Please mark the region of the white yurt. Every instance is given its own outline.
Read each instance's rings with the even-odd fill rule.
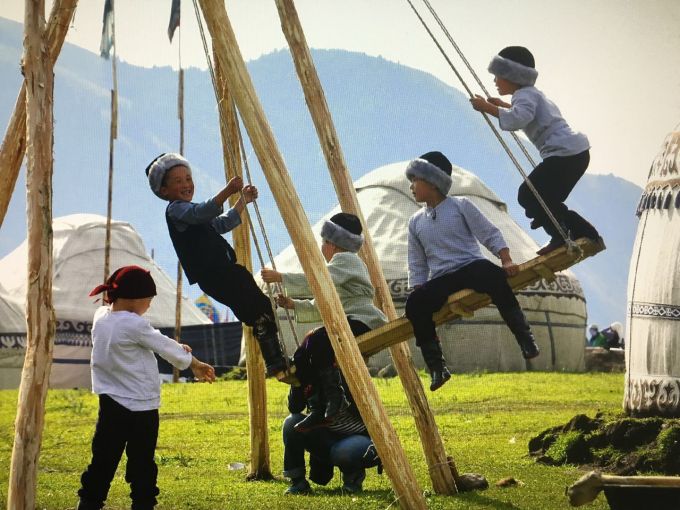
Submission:
[[[563,271],[552,283],[542,282],[520,292],[519,301],[532,325],[542,354],[530,362],[524,361],[514,338],[493,306],[477,311],[473,317],[445,324],[437,328],[450,369],[456,372],[489,371],[555,370],[578,371],[584,370],[584,335],[587,319],[585,298],[579,283],[571,272]],[[355,189],[398,313],[402,315],[407,295],[407,219],[421,207],[413,199],[404,172],[408,162],[400,162],[381,167],[367,174],[355,182]],[[500,228],[508,243],[514,260],[519,263],[534,258],[537,245],[511,218],[504,203],[474,174],[454,166],[450,196],[467,196],[495,224]],[[302,269],[292,244],[275,257],[276,268],[282,272],[302,273]],[[285,314],[279,313],[289,355],[295,347],[290,328],[285,322]],[[390,364],[389,351],[383,351],[370,358],[369,365],[380,367]],[[322,223],[340,210],[338,206],[312,227],[318,240]],[[425,366],[412,338],[410,345],[416,367]],[[299,339],[316,324],[300,324],[295,326]],[[499,261],[483,248],[485,255],[495,262]]]
[[[627,413],[638,415],[658,415],[680,417],[680,259],[678,254],[680,250],[680,124],[665,139],[661,148],[650,169],[648,181],[638,207],[639,222],[629,271],[627,296],[628,304],[626,335],[626,370],[624,400],[623,405]]]
[[[53,219],[53,304],[57,321],[50,386],[57,388],[90,387],[89,363],[91,347],[90,331],[93,314],[101,302],[95,302],[97,298],[88,296],[90,290],[103,281],[103,276],[106,217],[89,214],[75,214]],[[0,261],[0,313],[3,320],[0,324],[0,336],[3,340],[0,346],[0,387],[17,387],[19,383],[25,345],[26,326],[24,312],[27,281],[27,243],[25,241]],[[150,270],[157,287],[157,294],[145,316],[156,327],[171,327],[175,325],[176,285],[149,256],[140,237],[129,223],[112,220],[110,263],[111,272],[123,265],[138,265]],[[210,324],[209,319],[185,296],[182,301],[182,325]],[[5,317],[12,317],[12,322],[5,321]]]

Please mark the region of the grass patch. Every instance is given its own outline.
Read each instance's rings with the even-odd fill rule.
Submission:
[[[535,463],[528,455],[527,442],[539,432],[564,423],[580,412],[593,417],[598,410],[616,414],[620,408],[624,384],[623,374],[507,373],[458,375],[436,393],[427,393],[448,453],[453,456],[459,471],[484,474],[491,484],[489,490],[450,497],[434,495],[408,403],[398,379],[374,381],[418,479],[432,509],[489,509],[558,510],[568,506],[563,489],[583,473],[570,465],[553,467]],[[282,466],[281,424],[286,415],[287,386],[271,380],[267,381],[270,459],[274,481],[247,482],[247,469],[238,469],[239,463],[249,465],[247,382],[227,379],[211,385],[185,384],[163,386],[159,440],[156,452],[159,469],[159,510],[232,508],[237,509],[320,509],[355,510],[388,508],[394,501],[388,477],[369,470],[362,495],[341,495],[339,474],[325,487],[314,486],[314,494],[305,498],[282,495],[288,483],[280,477]],[[38,479],[37,508],[51,510],[74,508],[80,475],[90,459],[90,444],[97,413],[97,396],[78,390],[50,390],[48,397]],[[5,507],[9,467],[12,447],[17,390],[0,390],[0,507]],[[129,486],[124,482],[124,458],[113,482],[106,508],[112,510],[129,508]],[[524,484],[509,488],[497,488],[495,482],[510,475]],[[665,450],[671,451],[680,439],[675,429],[664,436]],[[589,509],[609,508],[601,497]]]

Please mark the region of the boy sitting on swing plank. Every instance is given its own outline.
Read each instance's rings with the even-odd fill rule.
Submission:
[[[413,327],[415,337],[431,376],[430,391],[435,391],[450,379],[451,375],[446,365],[432,316],[444,305],[449,295],[466,288],[488,294],[517,341],[526,360],[539,356],[539,350],[525,316],[506,278],[517,274],[518,268],[511,258],[509,249],[499,229],[489,221],[468,198],[447,196],[452,183],[450,161],[440,152],[428,152],[409,163],[405,171],[415,201],[427,204],[410,218],[408,226],[408,285],[413,289],[407,299],[405,313]],[[478,241],[501,260],[502,268],[494,264],[482,255]]]
[[[256,284],[251,273],[243,266],[237,263],[236,254],[233,249],[222,235],[241,224],[241,214],[246,204],[257,198],[258,194],[256,187],[249,185],[244,187],[241,177],[234,177],[215,196],[200,203],[191,202],[194,192],[190,163],[177,153],[164,153],[155,158],[145,169],[152,191],[160,198],[169,202],[166,211],[166,221],[174,248],[190,284],[197,283],[203,292],[229,307],[238,319],[253,329],[265,362],[268,377],[287,369],[287,365],[279,343],[276,325],[270,301]],[[228,197],[242,190],[242,196],[233,207],[224,214],[223,205]]]
[[[374,290],[366,265],[357,254],[364,241],[361,222],[357,216],[349,213],[337,213],[324,223],[321,230],[321,250],[353,334],[358,336],[386,323],[388,318],[373,304]],[[305,432],[319,426],[335,426],[340,414],[350,407],[335,360],[335,355],[325,327],[319,327],[309,332],[294,355],[297,377],[310,394],[308,398],[310,414],[294,426],[296,431]],[[261,274],[263,281],[267,283],[281,282],[288,294],[308,296],[312,293],[305,274],[283,273],[263,267]],[[293,299],[280,294],[276,300],[280,306],[294,310],[297,322],[319,322],[321,317],[314,300]]]

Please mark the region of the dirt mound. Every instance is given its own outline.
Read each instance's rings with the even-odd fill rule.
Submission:
[[[529,453],[539,462],[550,465],[572,464],[622,475],[645,474],[650,472],[671,475],[680,475],[680,419],[672,419],[656,417],[648,418],[632,418],[620,415],[616,416],[599,413],[593,418],[583,415],[577,415],[564,425],[545,430],[529,442]]]

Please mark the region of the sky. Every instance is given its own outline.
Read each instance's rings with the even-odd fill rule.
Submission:
[[[524,45],[534,54],[539,75],[536,86],[557,104],[570,125],[588,136],[592,146],[589,172],[617,175],[644,187],[649,168],[665,137],[680,121],[680,0],[487,0],[483,2],[452,0],[430,0],[432,5],[490,93],[495,94],[492,76],[485,70],[491,58],[506,45]],[[464,90],[405,0],[297,0],[295,4],[310,48],[343,49],[382,57],[432,74],[454,87]],[[117,57],[138,66],[178,66],[180,55],[183,67],[207,68],[192,0],[182,0],[182,25],[171,46],[168,41],[167,30],[171,0],[115,0]],[[287,46],[274,0],[226,0],[225,4],[243,55],[247,61]],[[81,0],[66,41],[98,53],[100,41],[104,0]],[[473,90],[482,93],[430,16],[424,16]],[[23,0],[1,0],[0,16],[23,22]],[[427,10],[421,0],[411,0],[424,15]],[[53,2],[46,0],[47,17]]]

